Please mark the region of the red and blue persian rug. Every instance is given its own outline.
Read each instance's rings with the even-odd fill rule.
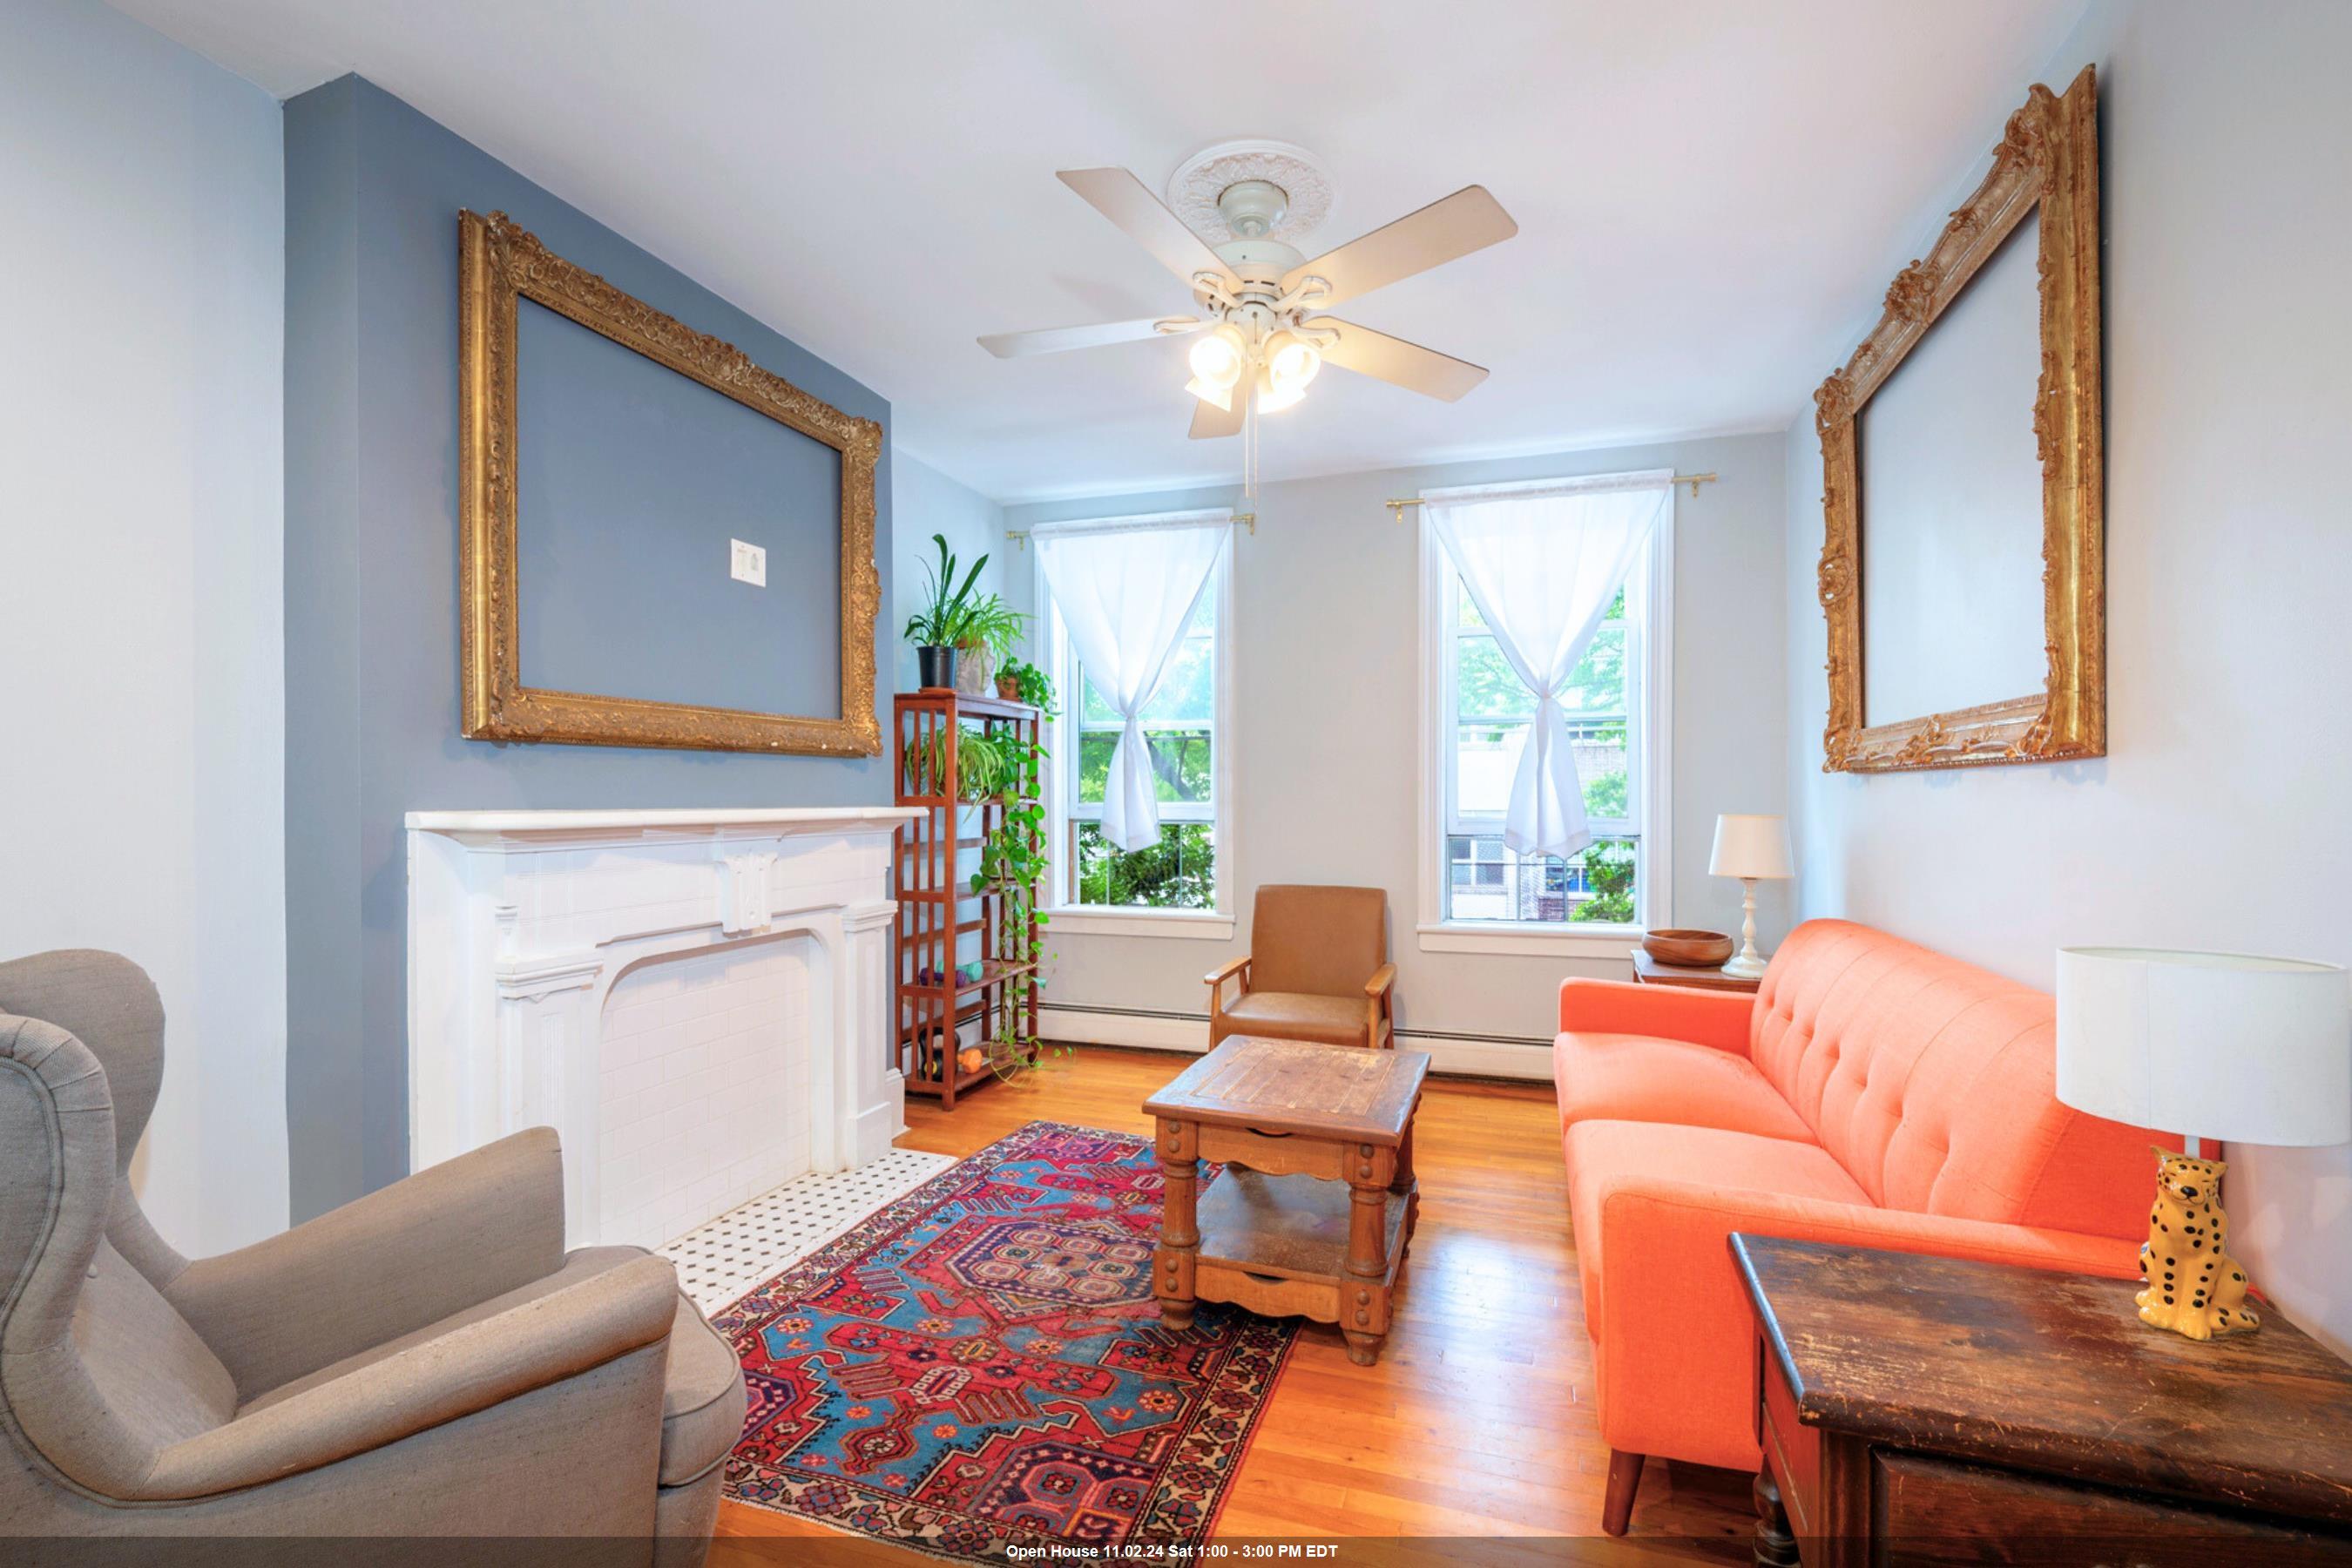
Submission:
[[[896,1201],[712,1319],[739,1353],[751,1395],[745,1434],[727,1463],[727,1496],[936,1555],[982,1562],[1048,1543],[1179,1546],[1207,1539],[1295,1337],[1295,1325],[1204,1302],[1188,1331],[1164,1329],[1150,1289],[1152,1253],[1161,1214],[1161,1176],[1145,1139],[1035,1121]]]

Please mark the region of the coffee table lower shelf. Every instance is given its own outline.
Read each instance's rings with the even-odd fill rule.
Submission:
[[[1193,1271],[1193,1299],[1230,1303],[1265,1316],[1298,1315],[1351,1331],[1351,1357],[1360,1343],[1354,1336],[1383,1337],[1388,1330],[1391,1293],[1406,1258],[1418,1206],[1417,1182],[1385,1194],[1381,1243],[1382,1270],[1377,1277],[1355,1276],[1346,1267],[1352,1201],[1348,1184],[1305,1175],[1274,1175],[1230,1165],[1199,1200],[1199,1246]],[[1364,1345],[1363,1364],[1370,1364],[1377,1348]]]

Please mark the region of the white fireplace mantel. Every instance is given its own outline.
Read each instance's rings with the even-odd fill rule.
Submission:
[[[903,1079],[889,1064],[889,864],[896,828],[921,814],[903,807],[423,812],[407,814],[411,1169],[420,1169],[527,1126],[553,1125],[563,1142],[568,1234],[573,1246],[597,1242],[603,1204],[599,1099],[605,1001],[617,980],[653,963],[794,938],[807,955],[808,1151],[813,1170],[845,1170],[878,1157],[903,1128]]]
[[[886,833],[923,815],[918,807],[859,807],[722,808],[579,810],[417,811],[406,814],[405,826],[410,831],[442,835],[471,847],[562,847],[638,837],[679,837],[697,838],[826,835],[863,829]]]

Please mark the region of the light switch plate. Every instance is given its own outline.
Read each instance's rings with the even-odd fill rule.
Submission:
[[[756,546],[739,540],[731,540],[730,574],[733,580],[764,587],[766,580],[765,561],[766,552],[763,547]]]

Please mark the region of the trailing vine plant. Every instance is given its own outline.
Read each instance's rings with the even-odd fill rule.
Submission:
[[[1049,917],[1037,908],[1037,892],[1045,873],[1043,767],[1048,754],[1039,743],[1016,731],[1005,730],[987,736],[997,764],[987,795],[1001,799],[1000,821],[983,834],[971,886],[975,894],[992,891],[1001,896],[1002,961],[1018,971],[1004,980],[993,1037],[986,1045],[988,1063],[1000,1078],[1009,1079],[1036,1064],[1040,1054],[1068,1055],[1068,1046],[1052,1047],[1026,1034],[1027,1002],[1044,984],[1035,965],[1040,958],[1041,932]]]

